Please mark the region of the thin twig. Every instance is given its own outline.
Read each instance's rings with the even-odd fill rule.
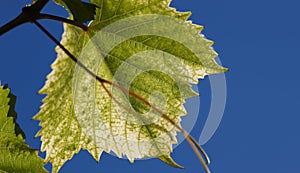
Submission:
[[[189,137],[193,142],[198,150],[199,150],[206,160],[206,165],[209,165],[210,164],[210,160],[209,157],[205,151],[197,141],[196,143],[196,141],[193,137],[189,135]]]
[[[204,161],[202,156],[197,149],[196,145],[191,138],[191,136],[185,132],[183,132],[183,133],[190,145],[196,155],[200,161],[203,167],[206,172],[207,173],[211,173],[206,162]],[[205,159],[208,160],[208,158]]]
[[[16,27],[25,23],[30,22],[31,22],[32,17],[38,16],[38,15],[40,12],[42,10],[49,0],[39,0],[34,3],[30,5],[25,7],[22,9],[22,13],[20,14],[15,18],[6,24],[0,27],[0,36],[11,30]],[[31,13],[31,17],[29,19],[28,17],[24,12],[24,10]]]
[[[22,12],[20,15],[19,15],[14,19],[7,23],[2,26],[1,25],[0,32],[0,36],[11,30],[16,27],[25,23],[29,22],[29,21],[23,14]]]
[[[32,4],[23,8],[22,11],[22,13],[20,14],[15,18],[6,24],[3,25],[0,29],[0,36],[16,27],[25,23],[31,22],[35,20],[42,19],[48,19],[70,24],[81,28],[82,30],[87,31],[88,29],[89,28],[85,25],[76,21],[57,16],[54,15],[39,13],[49,0],[40,0],[38,1],[32,1]]]
[[[36,19],[48,19],[58,21],[65,23],[67,23],[81,28],[82,30],[87,31],[88,29],[89,28],[85,25],[81,23],[77,22],[73,20],[68,19],[61,17],[53,15],[47,14],[45,14],[41,13],[41,15],[40,13]]]

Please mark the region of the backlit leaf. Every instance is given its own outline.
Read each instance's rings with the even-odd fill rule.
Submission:
[[[48,75],[46,85],[41,89],[40,94],[47,94],[40,111],[35,117],[42,127],[38,134],[42,140],[42,150],[47,152],[46,161],[50,161],[53,166],[53,172],[58,172],[62,165],[82,149],[87,149],[98,162],[102,152],[114,152],[119,158],[126,157],[132,162],[138,158],[158,158],[175,167],[181,167],[171,159],[172,145],[177,143],[176,135],[178,131],[170,121],[180,126],[181,116],[185,115],[186,111],[183,106],[186,98],[198,96],[191,88],[191,84],[197,84],[199,78],[203,78],[207,75],[225,72],[227,70],[219,65],[213,60],[217,55],[211,47],[213,42],[206,39],[200,32],[203,27],[193,24],[187,20],[191,12],[178,12],[173,8],[169,7],[170,0],[93,0],[90,2],[100,7],[96,11],[95,20],[91,22],[88,31],[83,31],[75,26],[65,25],[65,30],[61,43],[90,69],[100,77],[121,86],[124,90],[106,83],[102,85],[75,64],[60,48],[56,48],[58,55],[56,60],[52,65],[53,71]],[[150,107],[137,97],[124,92],[126,89],[149,101],[154,106]],[[169,119],[162,118],[160,112],[155,111],[154,107],[164,113]]]
[[[0,172],[11,173],[46,173],[47,171],[43,168],[44,162],[42,158],[41,158],[36,154],[39,152],[32,149],[26,144],[24,140],[25,136],[19,126],[15,122],[17,117],[14,110],[15,100],[15,96],[12,95],[7,87],[0,86]]]

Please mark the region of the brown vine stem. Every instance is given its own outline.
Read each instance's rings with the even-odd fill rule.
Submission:
[[[0,27],[0,36],[16,27],[25,23],[32,22],[33,20],[46,19],[58,21],[65,23],[67,23],[81,28],[82,30],[87,31],[88,29],[89,28],[85,25],[79,22],[65,18],[53,15],[40,13],[41,9],[45,6],[48,1],[49,0],[38,0],[40,1],[33,2],[32,5],[24,7],[22,10],[22,13],[12,20],[4,25]]]
[[[15,18],[6,24],[2,26],[1,25],[0,32],[0,36],[16,27],[25,23],[31,22],[32,17],[35,17],[39,15],[40,13],[40,12],[48,2],[50,0],[39,0],[28,6],[23,8],[24,9],[26,9],[31,12],[31,18],[27,18],[29,17],[24,13],[24,11]]]
[[[209,161],[209,160],[207,155],[199,144],[183,129],[171,119],[164,113],[154,106],[148,101],[142,97],[135,93],[117,84],[99,77],[82,63],[70,52],[48,31],[38,22],[36,21],[37,17],[32,15],[31,10],[30,12],[26,6],[24,9],[23,7],[23,14],[25,14],[27,18],[28,17],[29,21],[35,24],[42,31],[56,44],[76,63],[82,68],[90,75],[96,79],[98,81],[104,86],[104,83],[106,83],[121,90],[122,91],[131,95],[150,107],[158,113],[164,118],[177,128],[180,132],[182,132],[200,161],[202,165],[207,173],[211,173],[208,167]],[[111,93],[108,91],[106,87],[104,88],[110,97],[112,97]],[[46,17],[44,16],[45,18],[49,17],[53,20],[53,16],[46,15]],[[58,18],[54,17],[60,21],[65,21]],[[204,161],[203,157],[204,157],[206,161]],[[115,99],[115,98],[113,100],[117,101]]]

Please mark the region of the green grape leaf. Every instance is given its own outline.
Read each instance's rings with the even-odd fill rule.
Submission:
[[[136,159],[148,158],[158,158],[168,164],[180,168],[170,155],[173,150],[172,146],[178,142],[176,136],[179,131],[173,124],[180,126],[181,116],[186,115],[186,111],[183,106],[186,98],[198,96],[191,88],[191,84],[197,84],[199,78],[203,78],[208,74],[224,73],[227,69],[220,66],[213,59],[218,55],[211,47],[213,42],[206,39],[199,32],[204,28],[187,20],[191,12],[178,12],[173,8],[169,7],[170,0],[141,0],[137,1],[125,0],[93,0],[90,2],[100,7],[96,11],[95,20],[90,23],[88,31],[83,31],[79,28],[66,24],[61,43],[87,67],[101,78],[114,83],[100,83],[75,64],[60,48],[55,48],[58,54],[56,60],[51,66],[53,70],[47,77],[46,85],[40,90],[40,94],[47,94],[40,111],[34,118],[41,121],[39,125],[43,128],[38,132],[37,136],[41,136],[42,144],[42,151],[46,151],[46,160],[52,163],[54,172],[58,172],[62,165],[82,149],[87,149],[98,162],[102,152],[112,152],[121,158],[125,157],[132,162]],[[145,100],[149,101],[152,105],[146,104]],[[162,117],[162,113],[168,117],[168,119]],[[128,89],[133,94],[127,94]]]
[[[14,110],[15,100],[15,96],[11,94],[9,89],[5,86],[0,86],[0,172],[11,173],[46,173],[47,171],[43,168],[44,162],[42,158],[37,155],[38,152],[32,149],[26,144],[24,140],[25,136],[23,132],[15,121],[17,116]]]
[[[67,9],[73,16],[74,20],[80,23],[83,23],[92,20],[94,20],[94,16],[96,11],[97,6],[93,4],[85,2],[83,2],[80,0],[53,0],[57,3],[61,5]]]

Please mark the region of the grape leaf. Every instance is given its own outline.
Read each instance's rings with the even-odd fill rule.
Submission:
[[[83,23],[94,19],[94,17],[97,6],[93,4],[80,1],[81,0],[53,0],[57,3],[69,10],[69,11],[73,16],[74,20],[80,23]]]
[[[44,173],[48,172],[43,168],[44,163],[43,159],[38,156],[36,151],[32,149],[26,144],[24,140],[25,136],[20,128],[15,122],[16,118],[16,114],[14,110],[15,100],[15,96],[11,95],[9,89],[4,86],[0,86],[0,172],[11,173],[25,173],[23,172],[32,173]]]
[[[52,163],[54,172],[58,172],[62,165],[82,149],[87,149],[98,162],[102,152],[113,152],[121,159],[124,155],[132,162],[137,158],[158,158],[175,167],[181,167],[170,158],[172,145],[177,143],[176,135],[178,131],[170,121],[180,126],[180,116],[187,114],[183,106],[184,99],[197,96],[189,84],[198,84],[198,78],[203,78],[207,75],[225,72],[227,70],[219,65],[213,60],[217,55],[211,47],[213,42],[205,39],[203,35],[199,33],[203,28],[185,20],[192,14],[188,12],[178,12],[173,8],[169,7],[170,0],[141,0],[137,1],[125,0],[92,0],[91,2],[100,7],[96,11],[95,20],[90,23],[89,30],[85,32],[79,28],[66,24],[61,43],[74,55],[80,58],[84,64],[102,78],[128,89],[143,98],[150,101],[154,106],[168,115],[169,120],[161,117],[160,113],[140,99],[106,83],[102,85],[93,78],[85,73],[82,69],[78,68],[60,48],[56,49],[58,55],[56,60],[52,65],[53,70],[48,76],[45,86],[40,90],[40,94],[47,94],[40,111],[34,118],[40,121],[42,128],[36,136],[41,136],[42,144],[42,151],[47,151],[46,160]]]

